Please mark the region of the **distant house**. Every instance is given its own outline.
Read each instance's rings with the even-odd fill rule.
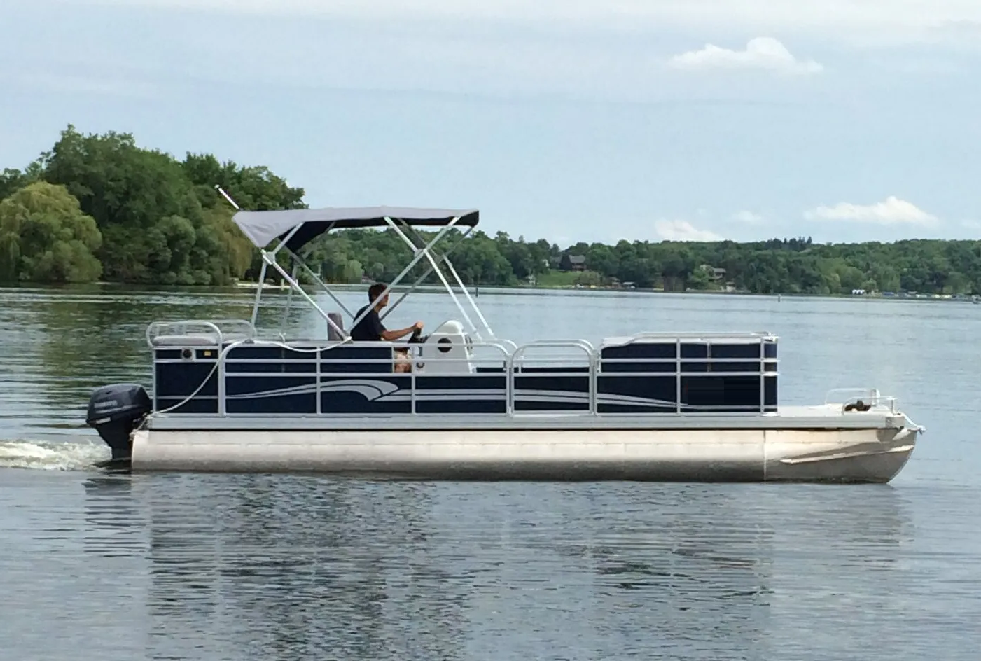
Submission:
[[[714,267],[710,265],[704,264],[699,267],[707,273],[710,280],[713,281],[719,281],[724,280],[726,272],[724,268]]]
[[[560,264],[561,270],[568,271],[586,271],[586,261],[585,256],[579,255],[571,255],[567,253],[563,255]]]

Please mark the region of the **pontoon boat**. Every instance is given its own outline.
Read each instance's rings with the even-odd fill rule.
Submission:
[[[94,391],[86,420],[112,449],[112,461],[138,471],[316,472],[421,479],[495,479],[888,482],[904,467],[922,430],[897,408],[895,400],[870,389],[835,393],[821,405],[778,406],[777,337],[769,333],[638,333],[601,342],[546,340],[520,344],[496,337],[445,251],[436,248],[450,233],[464,240],[478,224],[478,211],[379,207],[237,212],[233,220],[260,250],[263,262],[251,320],[152,322],[146,332],[153,356],[153,381],[150,394],[141,384],[115,384]],[[331,230],[390,227],[411,249],[412,259],[388,289],[398,286],[414,270],[425,270],[387,311],[393,310],[432,273],[454,301],[461,317],[441,324],[430,334],[399,342],[354,342],[346,332],[359,320],[299,256],[302,248]],[[257,321],[267,269],[273,269],[326,323],[326,336],[301,339],[258,332]],[[301,284],[301,273],[339,307],[329,312]],[[398,349],[410,352],[410,372],[395,371]],[[292,274],[276,260],[281,251],[294,259]],[[417,229],[430,228],[424,240]]]

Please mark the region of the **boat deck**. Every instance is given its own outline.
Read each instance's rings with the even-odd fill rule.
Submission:
[[[786,430],[900,428],[907,423],[906,415],[883,403],[867,411],[844,412],[841,403],[813,406],[781,406],[776,413],[752,414],[603,414],[533,413],[509,415],[499,414],[404,414],[364,416],[354,415],[309,416],[254,414],[227,415],[153,414],[147,424],[150,430],[222,430],[358,430],[503,430],[658,430],[739,429],[755,430],[782,429]]]

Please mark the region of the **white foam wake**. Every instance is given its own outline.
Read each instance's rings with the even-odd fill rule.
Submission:
[[[93,469],[96,463],[110,458],[110,450],[105,444],[85,441],[77,442],[11,441],[0,441],[0,468],[21,468],[43,470],[56,470],[67,471]]]

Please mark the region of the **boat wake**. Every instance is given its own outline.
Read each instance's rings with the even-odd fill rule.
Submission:
[[[97,463],[110,459],[110,450],[104,444],[91,442],[0,441],[0,468],[16,468],[58,471],[70,471],[95,469]]]

